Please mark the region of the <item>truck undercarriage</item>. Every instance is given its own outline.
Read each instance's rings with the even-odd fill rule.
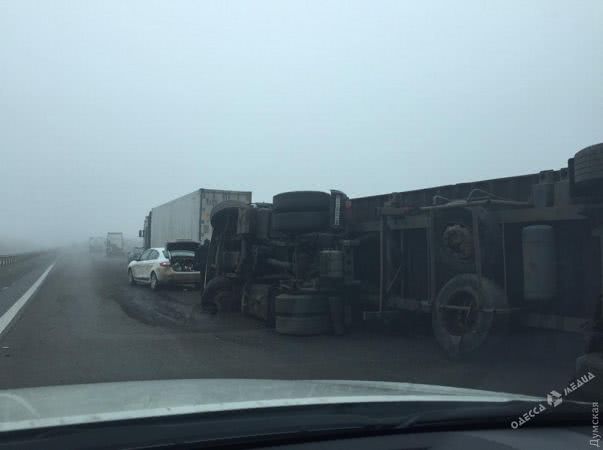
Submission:
[[[596,330],[601,321],[602,278],[603,180],[603,143],[579,151],[564,169],[530,175],[469,183],[350,200],[343,192],[297,191],[275,195],[273,204],[251,205],[229,201],[215,207],[210,218],[213,228],[201,305],[207,311],[238,310],[263,320],[284,334],[341,333],[361,320],[382,320],[422,313],[431,315],[433,332],[439,344],[450,357],[461,357],[479,350],[494,337],[517,325],[573,331]]]

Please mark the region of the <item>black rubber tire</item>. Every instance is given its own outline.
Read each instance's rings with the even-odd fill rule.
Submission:
[[[220,290],[232,290],[232,280],[221,276],[211,279],[205,286],[205,287],[201,293],[201,301],[195,308],[202,312],[212,314],[216,314],[219,308],[215,300]]]
[[[319,211],[328,211],[330,208],[330,195],[320,191],[292,191],[278,194],[273,197],[273,210],[277,212]]]
[[[276,332],[280,334],[302,336],[320,335],[329,332],[330,328],[330,321],[328,315],[320,315],[297,317],[299,316],[278,316],[277,314],[275,326]]]
[[[289,233],[290,232],[307,232],[324,230],[329,224],[329,216],[328,211],[299,211],[297,212],[281,212],[272,214],[272,230]]]
[[[248,208],[249,204],[240,201],[232,200],[226,200],[213,207],[213,208],[210,214],[210,222],[213,228],[218,227],[229,214],[233,214],[238,213],[238,208]]]
[[[324,297],[319,295],[305,294],[280,294],[275,299],[275,314],[278,316],[290,316],[319,315],[326,315],[329,310],[329,305],[327,299]]]
[[[599,143],[585,148],[576,153],[574,157],[574,183],[580,187],[591,187],[601,185],[603,184],[603,143]]]
[[[436,216],[436,227],[438,255],[441,263],[448,269],[456,273],[471,273],[476,271],[476,266],[475,253],[469,258],[465,259],[454,253],[449,250],[444,242],[443,235],[448,226],[458,225],[467,229],[470,234],[472,239],[473,233],[472,214],[470,208],[459,207],[445,212],[445,215],[440,218]],[[500,260],[498,247],[500,233],[498,225],[489,211],[479,206],[478,211],[478,215],[480,227],[480,235],[482,262],[483,266],[488,265]]]
[[[159,290],[160,286],[160,285],[157,278],[155,273],[153,272],[151,272],[149,285],[151,289],[155,291]]]
[[[498,316],[495,311],[485,311],[477,312],[472,316],[474,320],[470,327],[464,331],[454,330],[449,321],[455,313],[441,308],[443,306],[452,305],[462,296],[473,301],[477,308],[494,309],[508,309],[508,303],[505,293],[492,281],[482,278],[481,285],[478,276],[474,274],[461,274],[454,277],[445,284],[440,291],[433,305],[432,314],[432,327],[437,342],[451,359],[460,359],[468,356],[483,348],[487,340],[491,340],[492,335],[505,331],[508,315],[502,314]]]
[[[133,276],[131,269],[129,269],[128,272],[128,281],[129,285],[133,286],[137,284]]]

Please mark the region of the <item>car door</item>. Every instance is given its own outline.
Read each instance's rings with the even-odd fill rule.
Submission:
[[[139,279],[144,277],[143,273],[144,273],[143,267],[146,262],[146,258],[151,254],[152,249],[148,249],[142,253],[139,259],[133,263],[131,267],[132,271],[134,277]]]
[[[142,269],[142,273],[141,277],[147,280],[150,279],[150,275],[159,256],[159,252],[155,249],[151,249],[149,253],[144,262]]]

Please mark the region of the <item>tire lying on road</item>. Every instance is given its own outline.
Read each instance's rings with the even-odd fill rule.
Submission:
[[[487,341],[493,341],[494,334],[502,334],[506,329],[508,316],[500,310],[508,309],[508,303],[505,292],[493,282],[482,277],[481,282],[477,274],[462,274],[454,277],[445,284],[440,291],[434,303],[432,313],[432,326],[436,340],[450,358],[455,359],[464,358],[486,347]]]
[[[599,143],[585,148],[576,153],[574,157],[574,183],[579,187],[587,188],[592,187],[603,186],[603,143]]]
[[[330,207],[330,195],[320,191],[292,191],[278,194],[273,197],[273,210],[277,212],[319,211],[328,211]]]
[[[323,296],[312,294],[281,294],[275,298],[275,311],[276,315],[326,315],[328,312],[328,303]]]
[[[317,335],[329,332],[331,327],[329,313],[329,306],[326,298],[320,295],[314,294],[281,294],[275,298],[275,328],[277,332],[281,334],[302,336]]]
[[[304,232],[319,231],[328,227],[329,223],[329,215],[328,211],[299,211],[295,212],[273,212],[272,217],[272,228],[274,231],[287,232]]]

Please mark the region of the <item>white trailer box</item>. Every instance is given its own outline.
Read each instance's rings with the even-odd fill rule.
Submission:
[[[189,239],[203,243],[205,239],[211,240],[212,228],[210,222],[210,214],[214,206],[225,200],[236,200],[250,204],[252,200],[252,192],[206,189],[202,188],[152,209],[150,217],[150,232],[151,236],[150,243],[151,247],[163,247],[167,242],[182,239]]]

